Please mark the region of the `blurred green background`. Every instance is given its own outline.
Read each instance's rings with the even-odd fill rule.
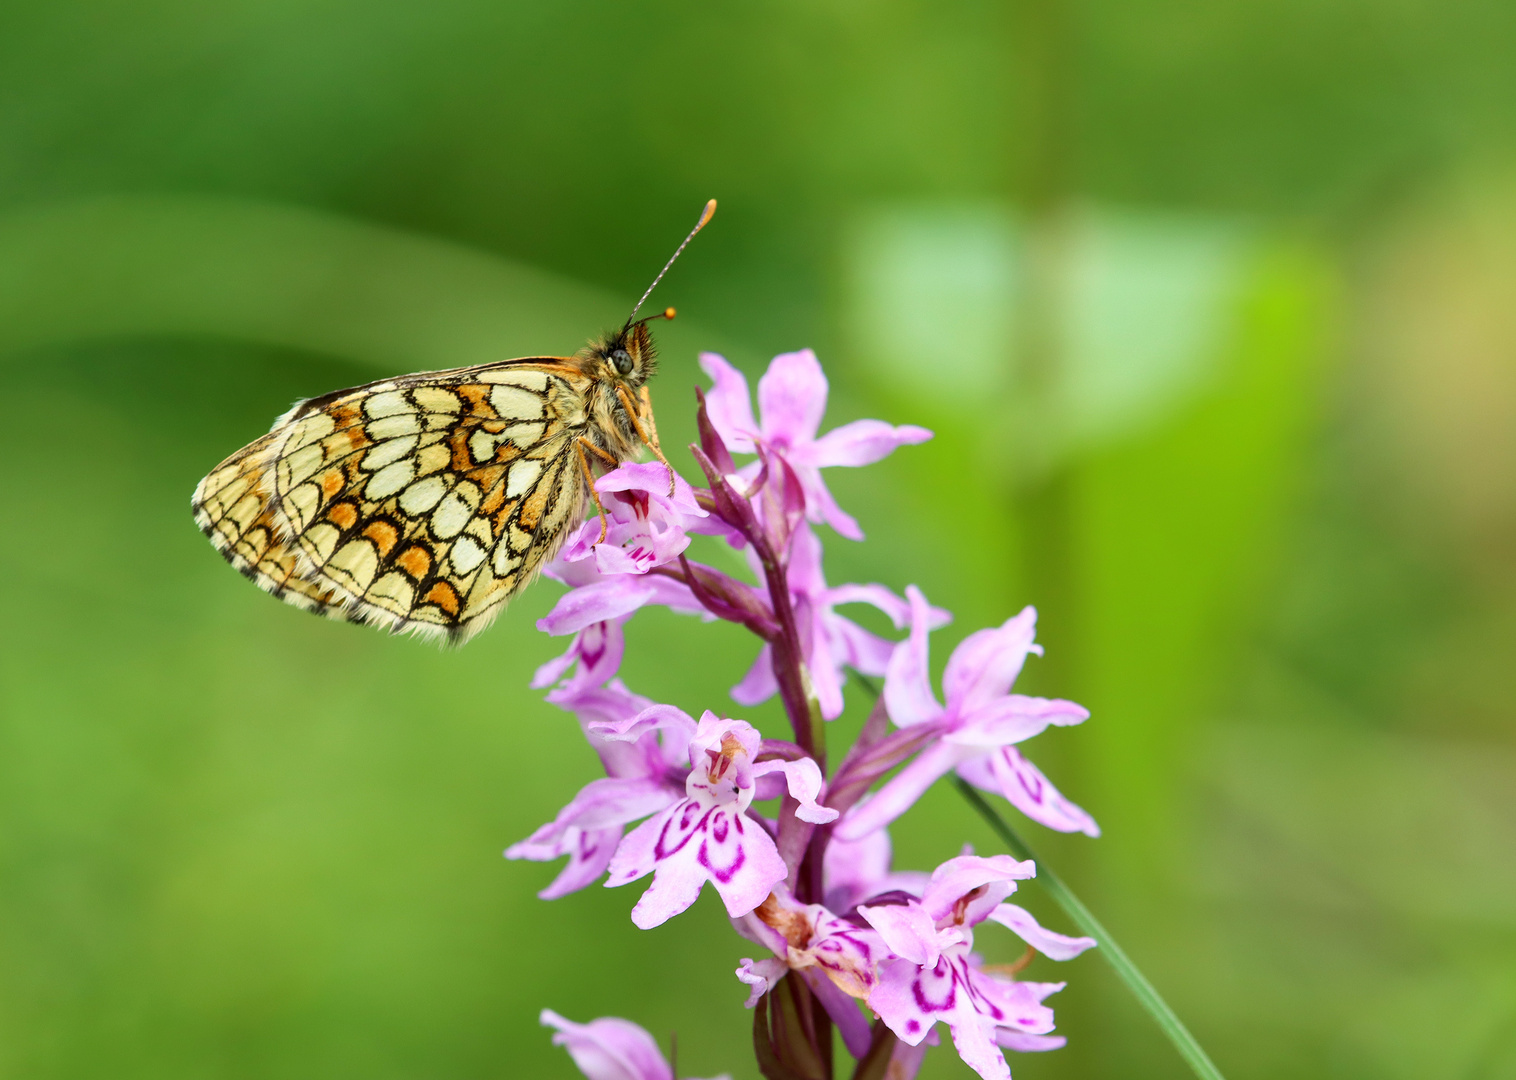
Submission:
[[[833,379],[832,424],[867,415],[935,427],[937,441],[832,481],[870,540],[828,542],[830,580],[916,584],[958,616],[933,651],[1035,602],[1049,652],[1025,685],[1086,702],[1093,721],[1034,741],[1030,754],[1106,828],[1100,841],[1024,831],[1102,916],[1231,1077],[1516,1078],[1516,7],[1496,0],[1242,0],[1238,3],[623,3],[11,2],[0,9],[0,563],[0,1077],[452,1078],[577,1075],[535,1020],[544,1005],[581,1020],[610,1012],[679,1036],[682,1074],[754,1077],[735,940],[710,894],[674,924],[643,934],[627,921],[632,889],[536,901],[554,868],[499,858],[597,771],[572,722],[526,687],[531,671],[564,645],[533,630],[557,586],[534,589],[494,629],[459,652],[314,619],[261,595],[222,563],[189,520],[195,480],[299,397],[403,371],[570,349],[617,321],[712,194],[723,208],[657,297],[680,308],[655,390],[667,444],[689,439],[696,351],[715,347],[755,376],[775,351],[815,346]],[[1072,983],[1055,1001],[1069,1049],[1012,1061],[1018,1078],[1175,1077],[1184,1068],[1094,957],[1032,971]],[[755,649],[741,632],[651,611],[637,616],[624,675],[635,689],[689,709],[720,708]],[[899,863],[920,868],[992,838],[949,790],[937,790],[895,830]],[[992,960],[1018,951],[992,928],[980,940]],[[1069,929],[1029,885],[1024,895],[1050,926]],[[968,1075],[942,1050],[923,1075]]]

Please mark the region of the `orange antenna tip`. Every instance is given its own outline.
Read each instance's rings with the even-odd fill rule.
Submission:
[[[669,306],[663,313],[663,318],[671,321],[675,318],[677,313],[675,307]]]
[[[717,204],[715,199],[710,199],[706,204],[697,223],[658,274],[634,307],[626,325],[631,325],[642,305],[690,242],[711,219],[714,214]],[[671,319],[674,317],[674,309],[668,308],[663,317]]]

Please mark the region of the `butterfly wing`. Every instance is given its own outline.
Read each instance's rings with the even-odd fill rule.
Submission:
[[[590,379],[567,359],[532,358],[494,365],[387,380],[300,403],[276,423],[273,430],[226,461],[201,482],[192,501],[197,523],[232,565],[269,592],[300,608],[404,631],[444,634],[459,641],[482,629],[533,578],[581,517],[585,496],[574,444],[585,428]]]

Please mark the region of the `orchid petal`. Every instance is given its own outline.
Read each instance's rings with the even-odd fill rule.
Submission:
[[[868,603],[887,615],[896,629],[902,629],[907,625],[910,615],[910,606],[908,602],[883,585],[877,584],[844,584],[826,590],[825,601],[832,605],[852,603]]]
[[[701,369],[713,380],[713,386],[705,395],[707,413],[717,432],[732,452],[751,453],[755,450],[754,441],[760,430],[753,416],[749,388],[745,375],[717,354],[706,352],[699,355]]]
[[[738,979],[750,987],[750,993],[744,1007],[752,1010],[759,1002],[788,971],[788,967],[784,961],[776,958],[771,958],[755,961],[750,958],[743,958],[735,973]]]
[[[680,798],[661,779],[609,777],[591,781],[560,812],[555,819],[559,823],[587,829],[601,829],[624,825],[660,811]]]
[[[569,861],[549,885],[537,893],[538,898],[545,900],[557,899],[593,884],[605,871],[623,833],[621,826],[600,830],[586,830],[571,826],[563,828],[558,841],[549,853],[545,845],[535,845],[531,842],[545,830],[554,827],[550,824],[527,840],[514,845],[504,853],[507,858],[547,861],[566,854]]]
[[[796,473],[800,480],[805,494],[807,519],[812,522],[828,524],[836,532],[843,537],[857,541],[864,540],[864,535],[856,520],[840,508],[822,479],[818,469],[807,466],[796,466]]]
[[[844,841],[834,837],[825,849],[823,859],[823,875],[827,906],[834,911],[845,912],[859,900],[883,891],[878,885],[889,874],[891,861],[891,842],[887,829],[873,830],[858,841]]]
[[[760,650],[752,665],[741,681],[730,690],[730,695],[735,702],[746,706],[755,706],[773,696],[778,690],[778,683],[773,671],[772,652],[770,646],[765,644]]]
[[[1020,673],[1027,654],[1034,649],[1036,611],[1028,607],[999,627],[978,631],[964,640],[950,657],[944,673],[943,687],[950,711],[970,710],[984,705],[1008,693]]]
[[[539,1017],[542,1025],[555,1028],[553,1043],[566,1049],[583,1074],[591,1080],[673,1080],[673,1073],[652,1036],[639,1026],[623,1019],[611,1017],[600,1018],[583,1025],[570,1021],[551,1010],[544,1009]]]
[[[1096,939],[1088,937],[1071,937],[1043,929],[1029,912],[1015,904],[1001,903],[989,914],[988,918],[1010,929],[1039,952],[1056,961],[1068,960],[1097,945]]]
[[[1035,1052],[1048,1051],[1063,1048],[1068,1041],[1063,1036],[1047,1035],[1037,1035],[1019,1032],[1008,1028],[997,1028],[995,1035],[996,1043],[1003,1048],[1021,1052]]]
[[[655,590],[644,577],[620,576],[573,589],[560,598],[548,615],[537,621],[538,629],[555,636],[577,632],[594,623],[612,620],[631,613],[650,601],[655,596]]]
[[[912,806],[936,780],[954,768],[964,754],[963,749],[943,742],[928,747],[868,799],[860,803],[843,818],[835,828],[834,835],[843,840],[854,841],[888,825]]]
[[[670,733],[666,737],[677,743],[688,744],[695,736],[697,729],[695,721],[676,707],[664,704],[653,704],[634,715],[619,721],[589,724],[587,729],[593,734],[607,740],[623,742],[636,741],[649,734],[660,730]]]
[[[784,773],[789,793],[799,804],[795,812],[800,820],[816,824],[826,824],[838,819],[838,811],[818,804],[816,800],[823,788],[823,779],[819,766],[814,759],[808,757],[793,761],[769,761],[753,765],[753,777],[774,773]]]
[[[948,737],[954,741],[985,748],[1003,746],[1023,741],[1045,730],[1049,725],[1068,726],[1083,722],[1090,714],[1079,704],[1058,699],[1044,699],[1011,694],[983,704],[976,708],[959,713],[959,722]]]
[[[912,425],[894,426],[878,420],[866,419],[852,422],[835,429],[818,439],[809,447],[804,457],[796,456],[797,461],[817,467],[850,466],[865,466],[886,458],[899,446],[917,444],[930,440],[934,435],[930,430]]]
[[[1031,762],[1014,747],[1007,746],[960,764],[958,773],[976,787],[1001,795],[1026,816],[1046,826],[1062,832],[1082,832],[1095,838],[1100,835],[1100,828],[1091,815],[1062,795]]]
[[[815,439],[827,404],[828,384],[820,364],[813,351],[805,350],[777,355],[759,381],[757,394],[762,418],[762,433],[765,440],[785,447],[802,445]]]
[[[895,648],[895,643],[879,637],[844,617],[833,614],[825,617],[826,630],[833,643],[832,650],[834,658],[862,674],[873,676],[882,676],[887,673],[889,660]]]
[[[857,913],[879,933],[893,953],[917,965],[929,968],[936,966],[940,953],[939,933],[932,916],[917,903],[902,905],[860,906]]]
[[[843,674],[839,666],[840,659],[830,637],[830,619],[813,628],[814,643],[807,656],[806,670],[810,679],[811,689],[816,698],[824,719],[834,720],[841,716],[845,706],[842,688]]]
[[[920,591],[913,584],[906,589],[912,612],[910,637],[895,647],[886,674],[884,697],[892,722],[901,727],[937,719],[944,715],[943,707],[936,701],[930,683],[928,639],[929,606]]]
[[[994,1027],[980,1019],[978,1015],[963,1015],[970,1010],[960,1009],[958,1015],[948,1019],[954,1047],[960,1058],[984,1080],[1011,1080],[1010,1070],[1002,1052],[992,1037]]]
[[[965,973],[973,989],[999,1009],[1002,1015],[996,1021],[999,1025],[1029,1034],[1047,1034],[1055,1028],[1053,1010],[1043,1003],[1044,999],[1064,987],[1065,983],[1039,983],[1019,981],[993,975],[976,968],[970,968]]]
[[[986,857],[967,855],[947,860],[934,871],[922,896],[921,904],[934,920],[945,918],[966,895],[982,887],[1007,886],[1005,894],[1014,890],[1016,881],[1035,877],[1036,869],[1033,861],[1018,861],[1008,854]],[[988,915],[987,909],[980,919]]]

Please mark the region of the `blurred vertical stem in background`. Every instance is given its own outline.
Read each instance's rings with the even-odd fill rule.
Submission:
[[[1065,352],[1067,234],[1074,151],[1073,77],[1070,13],[1065,0],[1014,0],[1011,39],[1020,51],[1013,69],[1020,75],[1017,124],[1012,128],[1013,193],[1023,218],[1023,257],[1014,304],[1016,392],[1024,404],[1018,415],[1042,421],[1019,433],[1015,501],[1023,535],[1022,581],[1040,614],[1039,639],[1053,644],[1050,662],[1040,666],[1040,679],[1067,689],[1066,668],[1074,610],[1071,466],[1057,451],[1054,410]]]

